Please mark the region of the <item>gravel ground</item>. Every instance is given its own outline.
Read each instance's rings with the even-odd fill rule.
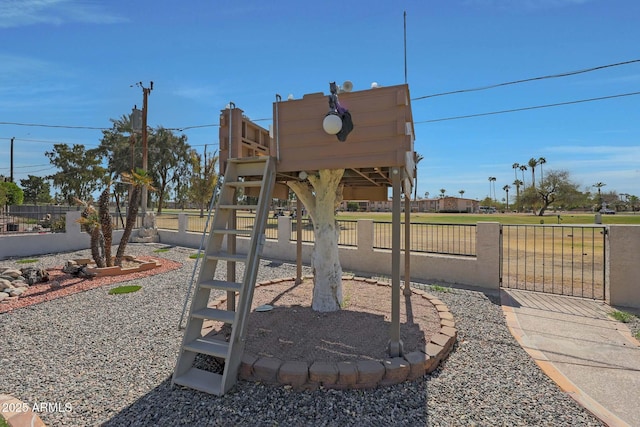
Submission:
[[[156,255],[184,263],[182,269],[130,282],[143,286],[142,291],[119,296],[107,296],[108,289],[122,284],[110,285],[0,315],[3,333],[0,351],[1,376],[0,393],[8,393],[31,405],[43,402],[55,405],[38,415],[50,426],[246,426],[278,425],[359,426],[418,425],[441,426],[459,425],[594,426],[603,425],[549,380],[513,338],[507,329],[497,295],[457,289],[446,292],[430,291],[448,305],[455,318],[459,332],[458,344],[446,362],[429,377],[399,385],[372,390],[298,392],[255,383],[241,382],[226,396],[216,397],[188,389],[172,388],[170,382],[182,336],[178,327],[183,301],[195,261],[187,259],[194,249],[175,247]],[[262,260],[258,280],[295,276],[295,265]],[[89,255],[87,250],[73,253],[41,256],[37,265],[44,267],[61,266],[66,259]],[[150,255],[162,245],[129,244],[128,253],[134,255]],[[0,262],[11,266],[13,260]]]

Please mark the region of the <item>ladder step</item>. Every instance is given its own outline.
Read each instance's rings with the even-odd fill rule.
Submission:
[[[184,348],[185,350],[217,357],[226,359],[228,354],[229,347],[229,343],[225,341],[214,340],[214,339],[199,338],[189,343],[185,344]]]
[[[256,210],[258,209],[258,205],[222,205],[218,206],[219,209],[223,209],[242,210]]]
[[[211,231],[216,234],[226,234],[245,235],[249,235],[252,233],[252,229],[246,229],[242,230],[234,229],[215,229]]]
[[[254,181],[226,181],[225,184],[226,185],[233,187],[261,187],[262,185],[262,181],[256,181],[258,180]]]
[[[220,321],[231,324],[234,322],[236,312],[234,311],[223,310],[215,309],[207,307],[196,311],[192,312],[191,316],[197,318],[208,320],[213,320]]]
[[[204,288],[239,292],[242,287],[242,283],[224,281],[222,280],[208,280],[200,282],[200,287]]]
[[[247,262],[247,256],[243,254],[231,254],[224,252],[220,252],[218,253],[213,253],[206,256],[207,260],[219,260],[235,262]]]
[[[176,384],[194,389],[200,391],[220,396],[225,393],[222,389],[222,375],[210,372],[200,369],[192,367],[184,374],[178,377],[174,378],[173,382]]]

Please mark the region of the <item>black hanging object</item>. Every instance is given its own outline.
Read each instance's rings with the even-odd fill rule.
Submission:
[[[342,122],[342,128],[336,135],[339,141],[344,142],[346,141],[348,134],[352,131],[354,127],[351,115],[348,110],[340,105],[337,94],[338,88],[335,82],[331,82],[330,85],[330,89],[331,95],[329,95],[329,101],[330,113],[335,113],[341,118]]]

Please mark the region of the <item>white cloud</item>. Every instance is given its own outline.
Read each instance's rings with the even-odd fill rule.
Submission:
[[[546,9],[584,4],[593,0],[520,0],[516,1],[510,0],[467,0],[466,4],[474,6],[495,8],[502,10],[531,10]]]
[[[41,24],[48,24],[59,25],[70,22],[101,24],[108,24],[127,21],[127,19],[110,13],[103,8],[101,4],[90,1],[68,0],[3,0],[0,4],[0,28],[9,28]]]

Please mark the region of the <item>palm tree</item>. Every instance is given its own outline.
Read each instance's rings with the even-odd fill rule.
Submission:
[[[538,161],[537,161],[540,166],[540,178],[541,186],[543,181],[544,177],[543,174],[543,170],[542,165],[546,163],[546,158],[542,157],[539,157]]]
[[[493,182],[493,196],[494,204],[496,203],[495,194],[495,184],[494,184],[497,178],[492,176],[491,175],[488,179],[490,183],[490,190],[489,197],[492,198],[491,194],[492,184]]]
[[[517,193],[516,196],[516,210],[520,211],[519,210],[520,190],[520,188],[523,184],[523,182],[518,179],[516,179],[513,183],[513,184],[516,188]]]
[[[606,184],[601,182],[597,182],[596,184],[592,185],[592,187],[597,188],[598,193],[599,203],[599,204],[602,209],[602,203],[601,188],[605,186],[606,186]]]
[[[537,159],[533,158],[531,158],[528,162],[528,166],[530,167],[532,175],[532,182],[531,186],[535,188],[535,168],[538,164],[538,163]]]
[[[132,189],[130,199],[129,208],[127,214],[126,223],[121,240],[116,253],[114,264],[121,267],[121,265],[127,243],[130,237],[135,224],[142,194],[142,189],[145,185],[149,191],[153,191],[156,189],[151,186],[152,178],[147,172],[141,169],[137,169],[137,171],[132,171],[131,173],[121,172],[122,181],[126,184],[132,184]]]
[[[76,221],[80,224],[85,227],[85,229],[90,236],[90,246],[92,257],[95,262],[97,267],[101,268],[106,266],[102,254],[103,242],[104,242],[98,213],[94,206],[89,202],[85,202],[75,197],[75,202],[84,208],[81,213],[81,217]]]
[[[428,191],[424,193],[425,200],[426,199],[428,199],[430,194]]]
[[[517,179],[517,170],[519,169],[520,165],[519,163],[514,163],[512,166],[512,167],[514,170],[514,174],[516,181]]]
[[[503,189],[506,193],[506,209],[508,212],[509,208],[509,191],[511,187],[509,185],[505,185],[504,187],[503,185]]]
[[[442,188],[439,190],[441,194],[440,197],[443,198],[445,197],[446,189]]]
[[[520,165],[519,168],[522,173],[522,184],[526,189],[526,183],[524,175],[524,171],[528,170],[526,165]]]
[[[107,267],[113,267],[113,261],[111,253],[112,241],[113,237],[111,217],[109,210],[109,202],[111,191],[111,183],[108,183],[107,187],[101,194],[98,200],[98,211],[101,229],[104,239],[104,262]]]
[[[460,197],[462,198],[465,192],[465,190],[459,190]]]

